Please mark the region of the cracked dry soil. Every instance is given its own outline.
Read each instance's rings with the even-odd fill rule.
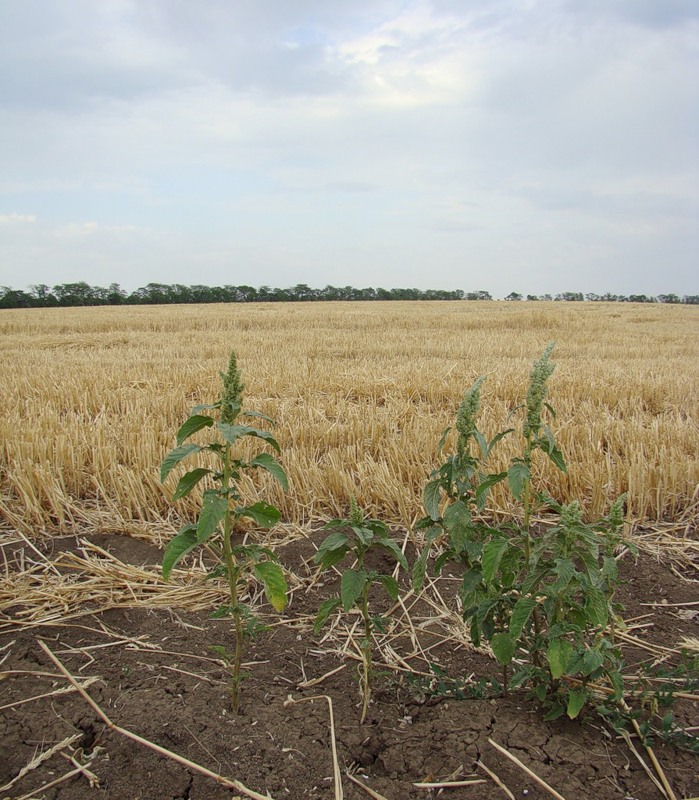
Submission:
[[[663,797],[624,740],[606,728],[596,715],[547,723],[523,694],[462,700],[424,695],[398,670],[379,675],[367,723],[360,725],[355,661],[342,656],[332,644],[312,635],[309,619],[334,583],[294,593],[283,624],[276,624],[247,644],[248,677],[243,686],[243,714],[236,718],[229,713],[225,672],[208,647],[229,640],[228,624],[207,614],[139,608],[119,608],[34,627],[17,624],[18,616],[0,616],[0,734],[0,787],[5,787],[39,753],[75,734],[76,740],[0,792],[0,797],[64,800],[124,798],[131,800],[229,800],[240,795],[110,730],[76,692],[16,703],[66,686],[37,642],[42,638],[76,678],[99,677],[87,691],[115,723],[275,800],[325,800],[334,796],[328,703],[322,699],[290,705],[288,699],[327,695],[332,699],[339,766],[389,800],[438,797],[437,791],[413,786],[420,781],[462,780],[472,774],[486,782],[442,790],[441,797],[451,800],[482,800],[507,796],[476,764],[480,760],[496,774],[516,798],[549,800],[550,794],[488,742],[489,738],[506,748],[567,800],[593,797],[597,800],[649,799]],[[621,595],[626,619],[646,614],[636,635],[657,646],[674,647],[683,636],[699,636],[696,614],[679,614],[676,604],[696,601],[696,574],[684,580],[677,572],[645,555],[635,564],[625,563]],[[453,676],[498,674],[487,655],[427,636],[422,646]],[[678,799],[699,796],[696,756],[657,742],[654,750]],[[127,564],[158,564],[161,553],[146,542],[115,535],[89,537]],[[292,570],[314,553],[312,542],[303,539],[279,549],[280,558]],[[41,787],[72,769],[68,753],[100,779],[94,787],[82,773],[46,790]],[[682,700],[675,711],[684,725],[696,725],[696,704]],[[371,795],[343,776],[346,800],[363,800]],[[650,658],[645,649],[627,650],[629,665]],[[316,686],[299,685],[333,672]],[[69,538],[59,546],[76,550],[77,543]],[[642,606],[663,598],[667,607]]]

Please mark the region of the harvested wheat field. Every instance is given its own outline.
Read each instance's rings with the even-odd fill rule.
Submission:
[[[699,514],[699,311],[692,306],[568,303],[370,302],[15,310],[0,313],[2,364],[0,439],[0,540],[3,570],[0,600],[0,796],[12,798],[292,798],[551,798],[690,798],[699,795],[697,763],[699,616],[697,518]],[[312,624],[320,604],[341,586],[338,569],[321,575],[314,563],[326,520],[347,515],[351,495],[368,514],[384,521],[411,564],[424,546],[422,492],[439,459],[436,446],[470,386],[483,374],[479,426],[488,438],[509,425],[508,416],[525,399],[532,362],[555,340],[548,398],[558,415],[549,422],[569,468],[563,474],[544,458],[534,460],[532,481],[563,504],[579,499],[587,521],[600,518],[620,494],[626,493],[624,538],[614,550],[620,573],[615,639],[623,654],[624,703],[640,714],[622,732],[589,707],[580,717],[547,720],[523,688],[502,692],[500,667],[487,644],[472,645],[458,596],[464,569],[455,563],[436,575],[430,555],[425,583],[416,590],[403,570],[396,571],[399,599],[370,595],[385,624],[372,632],[377,672],[367,719],[360,725],[357,667],[363,652],[355,611],[335,615],[318,634]],[[245,502],[270,501],[281,511],[281,522],[265,532],[249,522],[236,535],[269,546],[284,565],[290,601],[282,615],[274,613],[255,579],[247,581],[243,598],[268,626],[247,643],[242,716],[232,716],[227,696],[226,663],[210,646],[230,643],[231,621],[209,618],[226,597],[226,581],[205,579],[211,553],[193,554],[178,565],[167,583],[158,572],[164,549],[181,525],[195,519],[202,504],[202,486],[173,505],[177,469],[162,486],[158,469],[192,407],[216,400],[231,349],[236,351],[245,386],[245,407],[271,416],[289,491],[262,471],[240,483]],[[497,527],[518,519],[520,509],[504,480],[492,488],[481,517]],[[494,450],[492,470],[506,470],[521,443],[510,435]],[[675,695],[672,724],[663,719],[668,693]],[[602,680],[592,688],[599,706],[610,687]],[[372,568],[393,570],[379,558]],[[553,521],[539,518],[540,532]]]

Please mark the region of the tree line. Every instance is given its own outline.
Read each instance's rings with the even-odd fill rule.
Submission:
[[[185,304],[200,303],[299,302],[317,301],[464,300],[474,301],[494,299],[488,291],[441,290],[408,288],[356,288],[351,286],[339,287],[328,285],[321,289],[315,289],[303,283],[285,289],[262,286],[258,288],[246,285],[214,286],[150,283],[129,293],[122,289],[118,283],[112,283],[108,287],[92,286],[85,282],[63,283],[52,287],[45,284],[31,285],[27,291],[0,286],[0,308],[64,307],[75,306]],[[589,301],[699,304],[699,295],[662,294],[655,296],[640,294],[625,296],[607,293],[603,295],[574,292],[564,292],[556,295],[526,295],[526,301],[550,300],[561,301]],[[503,299],[510,301],[520,301],[525,299],[522,294],[512,292]]]

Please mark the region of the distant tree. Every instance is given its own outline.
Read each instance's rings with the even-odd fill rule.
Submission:
[[[15,290],[10,287],[4,286],[0,288],[0,308],[30,308],[33,304],[33,299],[31,295],[21,290]]]
[[[122,289],[118,283],[111,283],[108,289],[107,302],[111,305],[117,305],[122,304],[126,301],[127,293]]]
[[[523,298],[522,294],[516,292],[512,292],[504,298],[507,301],[521,301]]]
[[[601,298],[598,294],[592,293],[588,293],[584,296],[586,300],[592,302],[597,302],[601,300]]]
[[[40,307],[55,306],[58,301],[51,291],[50,287],[45,284],[30,285],[30,294],[33,299],[33,304]]]
[[[528,301],[537,301],[540,299],[537,295],[527,294],[526,299]]]
[[[692,305],[695,304],[699,304],[699,295],[685,295],[682,300],[683,303]]]
[[[553,299],[551,294],[545,293],[547,294],[544,294],[540,295],[540,300],[545,301],[552,301],[552,299]]]
[[[659,294],[657,297],[658,302],[663,303],[673,304],[677,304],[681,302],[679,296],[675,294]]]
[[[556,301],[581,302],[585,299],[582,292],[564,292],[563,293],[557,294],[555,298]]]
[[[633,295],[629,295],[628,300],[629,302],[638,303],[652,303],[656,302],[656,297],[648,296],[644,294],[635,294]]]
[[[100,303],[100,294],[99,287],[93,287],[83,281],[79,282],[57,285],[53,287],[53,293],[57,300],[59,305],[64,306],[83,306],[96,305]]]

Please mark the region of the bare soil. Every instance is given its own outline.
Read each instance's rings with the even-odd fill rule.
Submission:
[[[0,615],[0,797],[64,800],[123,798],[133,800],[214,800],[244,796],[108,728],[77,692],[54,693],[70,685],[38,644],[42,639],[77,680],[97,679],[85,689],[115,724],[275,800],[322,800],[335,797],[329,698],[332,704],[337,755],[346,800],[364,800],[371,795],[345,775],[346,771],[386,800],[441,797],[451,800],[478,800],[508,796],[477,763],[483,762],[517,798],[550,799],[551,794],[488,741],[495,741],[568,800],[591,797],[597,800],[648,800],[663,796],[625,739],[607,727],[598,715],[589,712],[582,720],[543,722],[538,708],[522,693],[455,698],[428,686],[429,660],[456,678],[500,675],[493,659],[469,646],[457,626],[426,599],[393,611],[398,623],[377,641],[378,676],[367,722],[360,726],[356,651],[350,633],[354,619],[341,622],[319,637],[312,634],[312,616],[328,593],[337,589],[337,578],[318,582],[309,563],[315,551],[313,538],[303,538],[277,548],[284,565],[299,577],[282,621],[254,595],[267,628],[247,644],[242,716],[230,714],[225,667],[209,646],[230,644],[230,621],[210,619],[210,612],[150,608],[141,604],[64,616],[58,607],[53,622],[29,623],[22,603]],[[682,637],[699,637],[698,572],[642,554],[635,564],[630,555],[621,561],[625,582],[620,594],[632,635],[644,644],[626,644],[628,669],[672,655]],[[87,538],[125,564],[156,566],[162,553],[149,542],[120,535],[96,534],[86,537],[54,540],[50,557],[54,561],[62,550],[81,554]],[[678,799],[699,796],[696,756],[656,740],[652,749]],[[26,547],[4,548],[6,576],[26,565]],[[698,725],[695,701],[679,700],[674,711],[680,723]],[[415,783],[478,780],[485,782],[439,789],[416,787]],[[455,583],[445,576],[434,588],[449,605]],[[50,788],[41,788],[83,765],[99,782],[80,772]],[[20,777],[20,771],[61,742],[59,750]],[[655,775],[647,751],[635,737],[634,748]],[[422,684],[410,678],[410,670],[425,674]]]

